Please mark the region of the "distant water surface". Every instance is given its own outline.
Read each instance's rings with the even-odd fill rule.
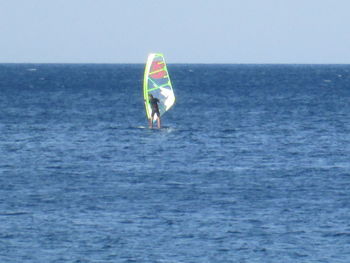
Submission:
[[[173,109],[164,115],[162,129],[147,129],[142,93],[143,65],[35,64],[0,64],[0,262],[157,262],[161,263],[218,262],[350,262],[350,65],[168,65],[177,100]]]

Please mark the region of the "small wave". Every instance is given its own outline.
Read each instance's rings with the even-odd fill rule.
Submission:
[[[227,133],[232,134],[230,133],[234,133],[237,131],[234,129],[224,129],[220,132],[225,133]]]
[[[17,216],[30,214],[27,212],[10,212],[8,213],[0,213],[0,216]]]
[[[350,237],[350,232],[337,232],[339,233],[335,233],[331,236],[338,237]]]
[[[165,185],[172,186],[181,186],[188,185],[186,186],[190,185],[193,185],[193,183],[180,182],[174,181],[170,181],[166,183],[165,184]]]

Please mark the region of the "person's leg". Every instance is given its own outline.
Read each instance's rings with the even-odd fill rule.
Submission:
[[[153,128],[153,121],[154,113],[152,110],[151,115],[149,119],[149,128]]]
[[[157,119],[157,124],[158,128],[161,128],[161,120],[160,115],[161,114],[157,113],[158,118]]]

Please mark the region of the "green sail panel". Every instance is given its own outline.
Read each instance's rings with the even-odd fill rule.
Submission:
[[[175,102],[175,97],[169,75],[163,54],[157,53],[149,54],[145,68],[143,86],[145,106],[146,111],[147,119],[151,119],[151,107],[149,101],[149,94],[153,95],[153,97],[157,98],[160,102],[158,105],[161,116],[173,106]],[[157,119],[156,114],[154,121],[158,120]]]

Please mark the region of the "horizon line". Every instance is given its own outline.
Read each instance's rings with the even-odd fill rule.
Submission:
[[[316,62],[318,63],[314,63],[306,62],[308,63],[296,62],[248,62],[250,63],[230,62],[167,62],[167,64],[190,65],[350,65],[350,63],[338,63],[334,62],[322,63]],[[89,65],[119,65],[123,64],[134,65],[145,65],[146,61],[144,62],[0,62],[0,65],[11,64],[41,64],[46,65],[44,64],[66,65],[84,65],[82,64]]]

